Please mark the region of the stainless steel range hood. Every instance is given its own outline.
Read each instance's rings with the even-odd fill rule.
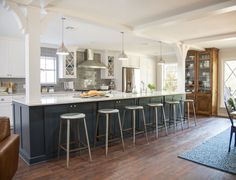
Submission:
[[[79,63],[78,66],[80,68],[85,68],[100,69],[106,69],[107,67],[106,65],[100,62],[94,60],[94,55],[92,50],[90,49],[86,49],[85,52],[85,61]]]

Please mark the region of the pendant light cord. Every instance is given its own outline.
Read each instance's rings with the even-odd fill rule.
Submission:
[[[122,52],[124,52],[124,32],[120,32],[122,33]]]
[[[64,23],[65,17],[60,18],[62,19],[62,43],[64,43]]]

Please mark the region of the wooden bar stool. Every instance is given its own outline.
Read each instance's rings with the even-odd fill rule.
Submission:
[[[72,152],[79,151],[82,149],[83,149],[87,148],[89,153],[89,157],[90,161],[92,160],[90,147],[88,134],[86,122],[85,118],[85,114],[81,113],[65,113],[67,114],[63,114],[59,117],[61,118],[59,131],[59,135],[58,152],[58,159],[60,155],[60,149],[62,149],[66,151],[66,159],[67,169],[69,166],[69,153]],[[77,126],[76,130],[77,130],[78,139],[77,139],[79,144],[80,144],[79,133],[80,135],[79,128],[79,121],[77,120],[83,120],[84,127],[86,138],[87,143],[86,147],[78,148],[70,149],[70,144],[73,144],[70,142],[70,138],[71,120],[76,120]],[[61,144],[61,140],[62,126],[62,122],[65,121],[66,121],[67,125],[67,134],[66,147],[63,146],[63,144]]]
[[[110,125],[109,121],[111,120],[109,117],[110,114],[117,114],[119,126],[120,132],[120,136],[122,144],[123,150],[123,151],[125,150],[123,136],[122,128],[121,123],[120,114],[118,109],[102,109],[98,110],[98,112],[96,122],[96,129],[94,141],[94,147],[96,146],[97,138],[102,137],[100,136],[105,136],[103,135],[97,135],[98,133],[98,129],[99,115],[101,114],[105,114],[106,120],[106,125],[105,142],[105,153],[107,157],[108,151],[108,144],[109,138],[108,140],[109,130],[109,123]]]
[[[165,131],[166,131],[166,135],[168,135],[168,132],[166,122],[165,111],[162,103],[149,103],[148,106],[152,108],[154,108],[155,114],[155,122],[150,124],[151,125],[155,124],[153,125],[155,125],[156,133],[156,138],[158,138],[158,107],[162,108],[161,109],[164,123]]]
[[[195,109],[194,100],[190,99],[186,99],[181,101],[184,103],[184,108],[186,104],[187,108],[187,117],[185,116],[185,112],[184,110],[184,114],[183,118],[186,119],[187,119],[188,124],[188,128],[190,124],[190,104],[192,104],[193,112],[193,117],[195,125],[196,126],[197,125],[196,120],[196,116]]]
[[[122,121],[124,125],[125,118],[125,114],[127,110],[131,110],[132,114],[132,128],[131,128],[133,131],[133,145],[135,145],[136,141],[136,137],[135,137],[137,133],[136,132],[136,110],[140,110],[142,112],[142,116],[144,125],[144,131],[147,143],[148,143],[148,139],[146,125],[146,120],[143,106],[125,106],[125,109],[123,115],[123,119]],[[124,131],[130,130],[130,127],[129,129],[125,129]]]
[[[181,127],[183,131],[183,121],[181,109],[181,103],[178,101],[167,101],[165,102],[168,106],[169,104],[169,123],[170,123],[172,119],[174,122],[174,132],[176,132],[176,130],[178,115],[176,109],[177,107],[179,110],[180,115],[179,119],[180,117]],[[174,117],[171,117],[172,116]]]

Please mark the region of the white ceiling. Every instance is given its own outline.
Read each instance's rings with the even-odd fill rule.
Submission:
[[[168,44],[164,44],[163,53],[173,53],[172,43],[181,42],[200,47],[214,47],[221,48],[236,47],[236,0],[190,0],[186,1],[180,0],[118,0],[114,1],[108,0],[98,0],[100,1],[89,0],[13,0],[15,2],[26,5],[42,6],[48,15],[53,14],[55,15],[43,29],[41,38],[41,42],[51,44],[59,44],[61,39],[60,36],[60,18],[63,14],[67,19],[65,25],[75,27],[75,30],[65,30],[65,43],[69,45],[75,45],[88,48],[105,49],[120,50],[121,46],[121,38],[120,31],[125,31],[125,47],[126,51],[138,53],[150,54],[154,55],[159,53],[159,44],[157,41],[163,41]],[[12,15],[4,9],[0,8],[0,36],[14,36],[18,37],[22,36],[17,28],[16,23]]]

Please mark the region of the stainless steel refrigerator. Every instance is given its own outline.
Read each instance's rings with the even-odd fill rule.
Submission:
[[[122,92],[139,92],[140,90],[140,82],[141,84],[140,75],[140,69],[138,68],[123,67],[122,70]]]

